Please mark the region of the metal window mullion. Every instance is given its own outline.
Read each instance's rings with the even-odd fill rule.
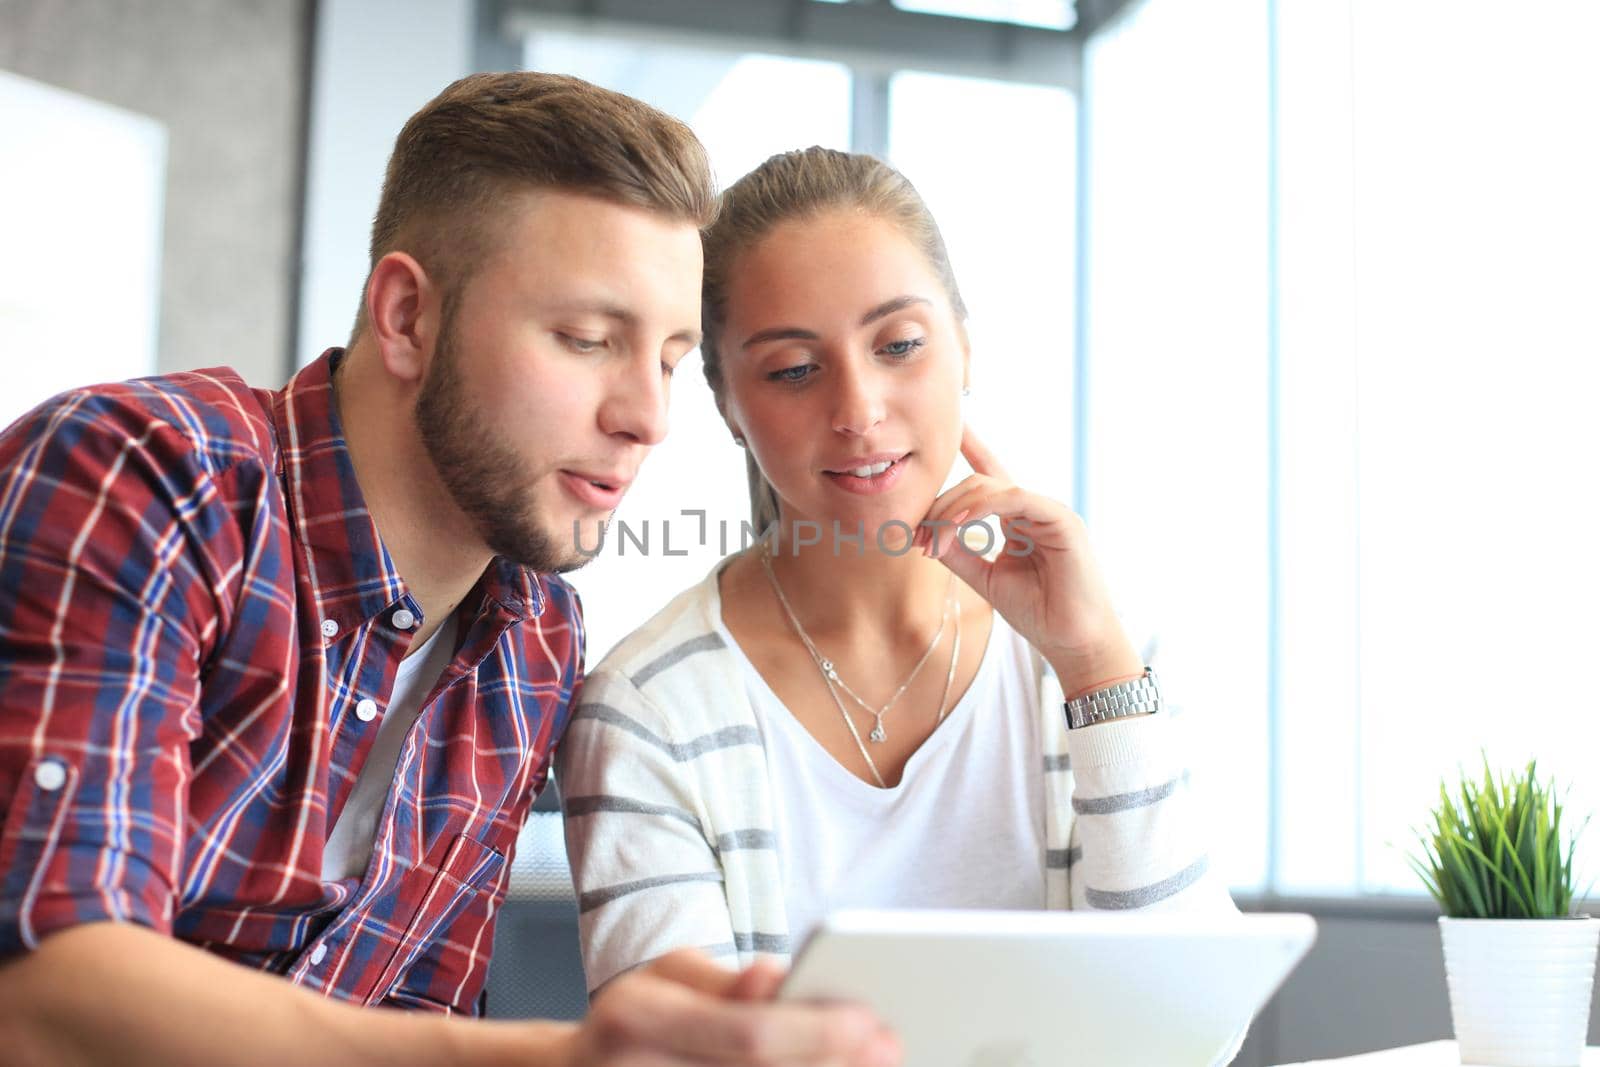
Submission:
[[[1282,726],[1282,627],[1283,573],[1281,537],[1281,445],[1281,325],[1280,188],[1278,0],[1266,0],[1267,96],[1267,205],[1266,277],[1267,479],[1267,650],[1267,894],[1274,895],[1282,893],[1283,791],[1284,732]]]
[[[1076,127],[1074,211],[1075,215],[1074,249],[1075,265],[1073,284],[1074,309],[1072,426],[1073,440],[1073,507],[1079,516],[1087,521],[1088,462],[1090,443],[1089,381],[1090,255],[1091,221],[1090,165],[1091,93],[1088,74],[1084,64],[1085,40],[1080,37],[1075,44],[1079,51],[1078,66],[1081,76],[1076,95]]]
[[[890,115],[890,84],[892,75],[881,71],[856,69],[851,69],[851,150],[887,160],[889,149]]]

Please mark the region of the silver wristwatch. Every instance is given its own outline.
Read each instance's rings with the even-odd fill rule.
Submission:
[[[1069,728],[1076,729],[1098,723],[1157,712],[1161,706],[1160,691],[1156,676],[1150,668],[1146,667],[1143,675],[1139,678],[1114,684],[1066,701],[1066,709]]]

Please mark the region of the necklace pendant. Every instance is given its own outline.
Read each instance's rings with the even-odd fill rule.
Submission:
[[[887,739],[887,735],[880,723],[873,728],[869,735],[869,740],[875,743],[884,743]]]

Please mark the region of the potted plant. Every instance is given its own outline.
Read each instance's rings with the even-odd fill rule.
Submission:
[[[1600,923],[1587,916],[1574,916],[1573,853],[1578,832],[1562,837],[1563,807],[1551,784],[1540,783],[1532,761],[1521,774],[1506,774],[1497,783],[1486,760],[1481,784],[1463,776],[1455,796],[1443,782],[1432,825],[1420,833],[1422,856],[1409,859],[1444,912],[1440,924],[1453,1023],[1463,1063],[1499,1067],[1579,1067],[1586,1037]]]

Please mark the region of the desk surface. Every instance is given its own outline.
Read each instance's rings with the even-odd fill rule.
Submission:
[[[1289,1065],[1284,1067],[1315,1067],[1322,1064],[1349,1067],[1462,1067],[1454,1040],[1435,1042],[1344,1058]],[[1590,1048],[1585,1053],[1582,1061],[1583,1067],[1600,1067],[1600,1048]]]

